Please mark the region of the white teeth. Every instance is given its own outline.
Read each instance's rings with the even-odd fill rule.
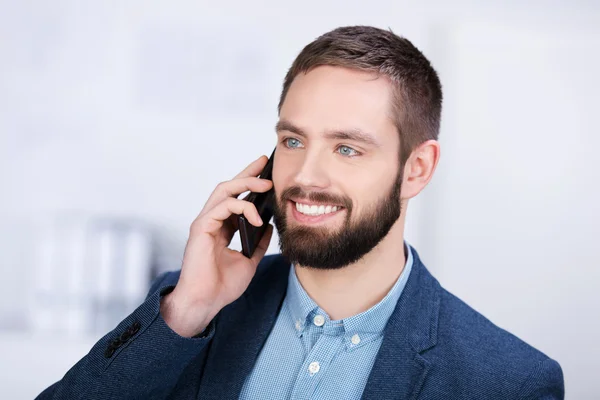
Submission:
[[[338,211],[338,206],[312,205],[313,206],[299,203],[295,203],[297,211],[303,214],[307,215],[316,216]]]

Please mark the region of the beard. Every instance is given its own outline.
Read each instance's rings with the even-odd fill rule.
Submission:
[[[311,268],[327,270],[339,269],[356,262],[368,253],[386,237],[390,230],[401,214],[401,205],[400,201],[401,181],[403,174],[401,169],[392,187],[385,196],[352,221],[352,203],[349,198],[330,195],[322,192],[306,193],[298,186],[289,187],[282,192],[280,197],[275,191],[274,218],[274,223],[278,231],[280,248],[283,255],[292,263]],[[303,225],[289,226],[287,220],[287,204],[291,197],[327,204],[344,206],[346,214],[345,219],[341,227],[334,231],[325,226],[313,227]]]

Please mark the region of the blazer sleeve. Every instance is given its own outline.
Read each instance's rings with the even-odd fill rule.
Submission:
[[[536,366],[520,390],[520,399],[527,400],[564,400],[564,379],[562,370],[560,364],[551,358],[547,358],[536,365]]]
[[[67,372],[62,379],[39,394],[36,400],[89,399],[97,400],[122,398],[133,399],[164,399],[175,385],[180,375],[188,363],[207,349],[207,345],[214,335],[214,320],[203,333],[193,338],[182,337],[170,329],[160,314],[160,298],[172,291],[178,278],[178,273],[168,271],[155,279],[144,302],[114,329],[99,340],[86,355]]]

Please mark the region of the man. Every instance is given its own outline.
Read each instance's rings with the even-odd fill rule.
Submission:
[[[417,399],[562,399],[564,394],[562,370],[557,362],[492,323],[443,288],[422,263],[416,251],[403,240],[407,203],[429,183],[439,160],[440,150],[438,142],[442,97],[440,81],[427,59],[407,40],[388,31],[363,26],[338,28],[320,37],[303,49],[287,74],[280,100],[273,182],[257,178],[267,160],[263,155],[230,181],[219,184],[192,225],[181,271],[164,274],[154,282],[145,302],[94,347],[65,377],[42,393],[40,399]],[[279,233],[282,254],[264,257],[271,235],[271,225],[251,259],[227,247],[237,227],[236,218],[240,213],[257,226],[263,224],[253,204],[236,197],[246,191],[265,192],[273,187],[276,199],[274,221]]]

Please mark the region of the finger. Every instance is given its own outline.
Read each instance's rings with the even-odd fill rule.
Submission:
[[[264,256],[267,250],[272,236],[273,230],[273,225],[269,224],[269,225],[266,229],[264,234],[256,248],[251,258],[254,265],[257,265]]]
[[[261,155],[261,156],[250,164],[241,172],[234,177],[234,179],[245,177],[255,177],[259,175],[262,171],[267,163],[268,159],[265,155]]]
[[[218,204],[230,197],[236,197],[240,194],[247,191],[258,192],[265,192],[272,188],[272,181],[258,178],[256,177],[246,177],[244,178],[240,178],[225,182],[220,183],[215,189],[207,201],[205,205],[202,213],[205,213],[209,211]]]
[[[206,215],[199,219],[199,224],[203,227],[202,230],[207,233],[216,234],[221,228],[225,220],[233,214],[241,215],[243,214],[250,223],[256,226],[262,226],[262,220],[254,204],[243,200],[232,198],[228,198],[216,206],[209,212]]]

